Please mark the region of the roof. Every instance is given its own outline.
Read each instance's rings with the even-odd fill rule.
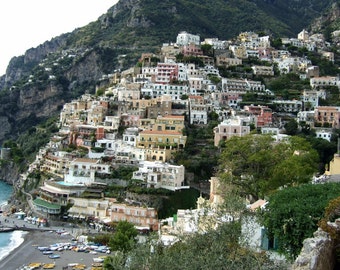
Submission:
[[[44,207],[51,209],[55,209],[60,210],[61,208],[61,206],[56,204],[50,203],[41,199],[38,198],[36,199],[32,202],[36,205]]]
[[[252,204],[250,206],[249,204],[249,209],[252,211],[254,211],[259,208],[263,208],[268,202],[265,200],[260,199],[258,200]]]

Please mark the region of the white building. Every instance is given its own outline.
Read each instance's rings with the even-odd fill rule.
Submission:
[[[317,138],[321,138],[326,140],[330,142],[331,140],[332,135],[332,131],[331,130],[327,130],[321,129],[323,130],[316,130],[316,136]]]
[[[191,44],[200,45],[200,37],[199,35],[195,35],[188,33],[184,31],[182,31],[177,35],[176,42],[177,45],[183,46]]]
[[[320,77],[315,77],[310,79],[310,84],[312,88],[316,88],[316,87],[320,88],[328,86],[335,86],[339,88],[340,88],[340,77],[336,76],[324,76]]]
[[[110,168],[111,168],[109,164],[105,164],[99,163],[99,160],[86,158],[77,158],[70,162],[69,168],[68,172],[65,173],[64,178],[64,182],[68,184],[78,184],[89,185],[95,182],[95,173],[104,174],[110,174]]]
[[[176,190],[190,187],[184,185],[185,169],[183,165],[178,166],[176,165],[172,165],[167,163],[159,162],[144,161],[139,164],[140,166],[138,171],[133,172],[133,176],[132,179],[136,180],[140,180],[144,182],[149,188],[163,188],[175,191]]]
[[[155,84],[149,83],[147,84],[146,84],[142,87],[141,92],[143,96],[150,96],[151,98],[155,98],[167,95],[171,96],[171,100],[175,101],[176,100],[180,100],[183,95],[197,94],[196,93],[196,91],[192,91],[195,93],[190,93],[192,92],[187,85],[163,84]]]

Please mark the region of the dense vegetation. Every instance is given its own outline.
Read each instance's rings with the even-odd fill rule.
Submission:
[[[229,185],[235,186],[240,195],[245,196],[249,196],[255,200],[259,198],[263,198],[281,187],[296,185],[309,182],[313,174],[317,172],[318,154],[305,139],[294,136],[282,142],[275,142],[271,136],[263,135],[247,135],[243,137],[235,136],[226,141],[219,162],[220,166],[219,170],[221,179]]]
[[[305,238],[312,237],[318,226],[318,222],[323,218],[326,208],[331,200],[339,197],[340,191],[340,185],[337,183],[329,183],[325,184],[312,185],[314,184],[303,185],[283,189],[269,196],[269,203],[266,207],[266,211],[263,212],[263,223],[268,230],[269,236],[278,240],[278,251],[286,255],[287,257],[294,258],[298,255],[302,247],[303,241]]]

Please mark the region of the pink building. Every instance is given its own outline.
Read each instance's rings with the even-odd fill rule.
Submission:
[[[267,106],[258,106],[250,105],[248,106],[244,106],[244,110],[252,114],[256,117],[256,127],[261,127],[268,126],[272,125],[273,121],[273,114],[272,109],[271,109]]]

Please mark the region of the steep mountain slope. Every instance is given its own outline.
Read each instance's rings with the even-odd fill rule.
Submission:
[[[96,82],[105,74],[111,73],[116,69],[129,67],[134,64],[142,52],[159,50],[160,46],[163,42],[175,41],[177,33],[184,30],[204,37],[217,37],[221,39],[228,39],[243,31],[263,31],[273,35],[288,36],[295,35],[334,2],[339,1],[325,0],[212,0],[165,0],[161,1],[151,0],[121,0],[96,21],[74,31],[55,38],[33,49],[28,50],[23,56],[12,58],[5,75],[0,78],[0,124],[2,128],[0,132],[0,143],[6,138],[15,137],[22,131],[44,119],[58,112],[64,103],[85,92],[94,92]],[[125,55],[123,63],[119,55]]]

